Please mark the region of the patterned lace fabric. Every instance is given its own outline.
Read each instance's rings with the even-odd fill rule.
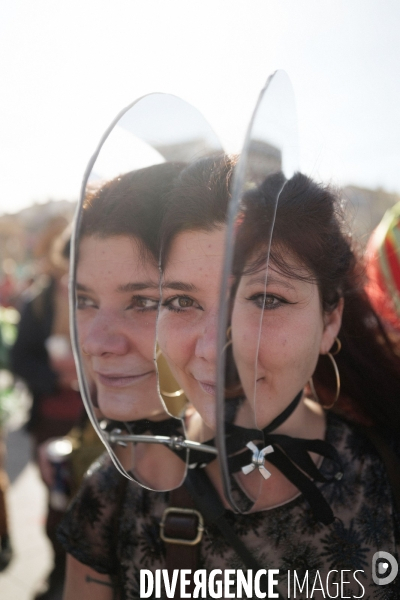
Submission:
[[[236,515],[227,510],[227,517],[238,534],[257,559],[261,569],[280,569],[280,591],[283,597],[288,597],[287,584],[288,570],[294,571],[301,582],[308,571],[309,590],[319,574],[325,591],[315,591],[311,597],[297,591],[297,598],[310,597],[318,599],[326,597],[326,578],[330,570],[349,570],[343,575],[350,583],[345,583],[342,592],[331,583],[330,592],[332,598],[339,592],[339,597],[359,597],[372,600],[391,600],[400,597],[400,575],[388,586],[375,585],[371,576],[372,557],[376,551],[384,550],[397,557],[395,540],[400,538],[400,520],[394,508],[392,495],[385,468],[371,443],[347,423],[329,413],[326,440],[335,446],[343,462],[344,474],[342,480],[318,485],[337,516],[334,523],[328,526],[317,523],[302,496],[280,507],[248,515]],[[107,455],[103,455],[91,468],[78,494],[72,503],[59,529],[59,537],[66,550],[78,560],[99,572],[110,575],[123,600],[140,598],[139,583],[140,569],[165,569],[165,547],[159,536],[159,524],[164,510],[168,505],[168,494],[152,492],[124,479],[116,470]],[[199,568],[212,569],[246,569],[215,526],[209,524],[203,537]],[[324,460],[321,470],[327,476],[331,475],[329,461]],[[363,571],[356,575],[365,590],[364,594],[352,575],[355,570]],[[315,589],[322,587],[318,582]],[[330,581],[335,581],[332,573]]]

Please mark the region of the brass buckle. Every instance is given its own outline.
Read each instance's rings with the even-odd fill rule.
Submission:
[[[185,545],[192,546],[197,544],[201,541],[204,529],[204,520],[202,514],[198,511],[194,509],[190,509],[175,507],[167,507],[164,511],[160,525],[160,536],[162,540],[168,543]],[[164,529],[165,523],[167,516],[171,513],[179,513],[187,515],[195,515],[198,519],[197,533],[196,537],[192,540],[188,539],[174,538],[169,537],[164,534]]]

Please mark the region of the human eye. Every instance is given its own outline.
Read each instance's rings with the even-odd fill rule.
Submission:
[[[137,295],[132,298],[127,310],[135,310],[141,312],[154,311],[158,309],[159,301],[158,299]]]
[[[173,312],[179,313],[184,312],[192,308],[203,310],[201,306],[193,299],[187,296],[181,295],[177,295],[172,297],[165,300],[162,304],[162,306]]]
[[[245,299],[255,304],[258,308],[265,310],[272,310],[276,309],[280,307],[284,304],[289,304],[289,302],[283,298],[272,294],[261,293],[257,293]]]
[[[76,298],[76,309],[81,310],[89,308],[97,308],[97,306],[93,299],[87,296],[82,294],[78,294]]]

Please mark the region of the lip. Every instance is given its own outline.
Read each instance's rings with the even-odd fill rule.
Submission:
[[[127,375],[115,373],[108,374],[96,372],[97,379],[99,383],[106,387],[121,388],[130,386],[135,384],[141,382],[156,372],[152,370],[147,372],[135,375]]]
[[[216,392],[216,384],[213,382],[206,381],[202,381],[198,380],[198,382],[200,386],[207,394],[215,396]]]

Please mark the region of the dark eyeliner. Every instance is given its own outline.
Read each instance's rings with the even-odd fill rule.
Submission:
[[[252,302],[260,309],[265,310],[274,310],[280,308],[284,304],[295,304],[283,298],[274,294],[261,293],[257,293],[245,299]],[[268,298],[272,298],[278,302],[274,305],[266,305],[264,300]],[[262,299],[262,305],[258,303],[258,299]]]

